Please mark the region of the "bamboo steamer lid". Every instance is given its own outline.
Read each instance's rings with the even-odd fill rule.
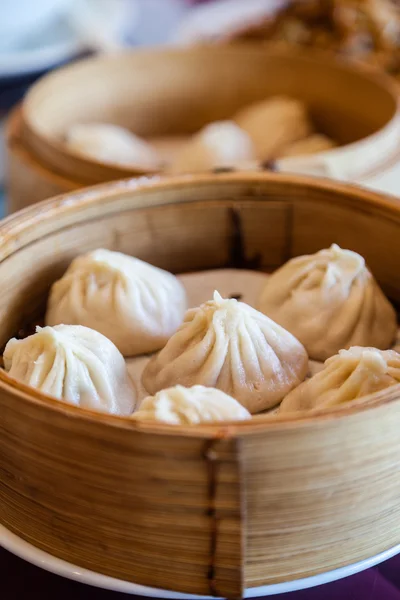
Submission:
[[[37,163],[43,169],[67,181],[75,181],[82,185],[104,182],[118,178],[145,174],[140,168],[106,164],[74,154],[63,144],[63,137],[71,124],[93,122],[109,122],[126,127],[146,138],[192,134],[208,122],[229,118],[242,106],[271,96],[284,94],[301,99],[308,105],[316,127],[342,144],[340,148],[324,153],[316,168],[312,163],[310,173],[354,180],[364,177],[371,171],[379,170],[399,152],[398,143],[400,132],[397,86],[389,77],[335,61],[330,57],[278,51],[251,44],[137,51],[112,56],[92,58],[60,69],[46,76],[33,86],[23,102],[17,136],[19,144],[32,160],[28,169],[35,171]],[[11,174],[11,197],[20,195],[16,175]],[[30,203],[28,199],[17,198],[16,206]],[[15,145],[9,149],[12,160],[16,152]],[[296,166],[291,158],[288,168],[296,170]]]
[[[400,543],[400,391],[398,385],[360,402],[308,416],[258,416],[249,422],[185,428],[139,423],[66,405],[16,382],[0,370],[0,523],[40,548],[81,567],[145,585],[185,592],[239,598],[246,588],[307,577],[365,559]],[[140,178],[106,184],[63,195],[19,212],[0,224],[1,344],[27,323],[37,322],[43,312],[49,287],[76,255],[100,246],[128,253],[175,272],[232,266],[258,256],[261,269],[274,269],[293,256],[316,251],[334,242],[361,253],[389,297],[400,307],[400,205],[394,200],[353,187],[294,176],[238,173],[168,179]]]

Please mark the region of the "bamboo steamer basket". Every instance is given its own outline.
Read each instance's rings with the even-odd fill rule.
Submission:
[[[59,402],[0,373],[0,523],[17,535],[49,553],[84,568],[145,585],[191,593],[239,598],[247,588],[307,577],[363,560],[400,543],[400,386],[391,387],[366,401],[320,412],[313,416],[256,416],[249,422],[189,427],[140,424],[129,419],[95,413]],[[25,209],[0,223],[0,336],[2,345],[20,329],[41,320],[49,287],[75,256],[100,246],[128,253],[174,272],[242,266],[257,255],[260,269],[273,270],[293,256],[314,252],[335,242],[362,254],[390,299],[400,306],[400,206],[395,201],[361,189],[294,176],[236,173],[171,179],[141,178],[111,183],[64,195]]]
[[[7,150],[6,154],[7,164],[7,201],[6,210],[7,214],[11,213],[50,197],[63,193],[79,189],[82,185],[78,180],[68,178],[51,170],[38,160],[33,154],[23,143],[20,136],[21,118],[21,111],[19,106],[11,112],[6,128]]]
[[[342,146],[326,153],[319,175],[333,176],[344,171],[347,179],[358,180],[399,161],[400,116],[397,84],[385,75],[364,70],[335,61],[330,57],[275,51],[247,44],[236,45],[138,51],[113,56],[92,58],[48,74],[30,89],[21,107],[12,118],[9,126],[10,212],[54,194],[87,185],[145,173],[139,169],[101,163],[75,154],[63,145],[63,136],[72,124],[90,122],[111,122],[131,129],[139,135],[148,138],[189,135],[211,121],[229,118],[241,107],[270,96],[284,94],[299,98],[308,105],[317,129],[336,139]]]

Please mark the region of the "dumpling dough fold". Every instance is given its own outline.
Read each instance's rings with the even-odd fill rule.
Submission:
[[[153,396],[149,396],[143,400],[138,411],[132,416],[137,421],[153,421],[176,425],[188,425],[213,422],[243,420],[250,419],[251,415],[242,405],[233,398],[220,390],[199,385],[188,388],[179,385],[158,392]]]
[[[182,322],[186,307],[186,293],[184,287],[174,275],[131,256],[103,249],[98,249],[73,260],[63,277],[52,285],[47,308],[46,325],[55,325],[60,323],[82,325],[99,331],[113,342],[124,356],[131,356],[152,352],[161,348]]]
[[[326,408],[347,403],[370,394],[380,391],[400,383],[400,354],[392,350],[382,351],[375,348],[361,347],[353,347],[348,350],[342,350],[336,355],[326,361],[323,370],[304,382],[288,394],[281,404],[279,411],[283,413],[320,408]]]
[[[395,311],[366,266],[364,258],[353,251],[342,249],[334,243],[329,249],[322,250],[312,255],[300,256],[289,261],[270,276],[261,294],[258,305],[258,309],[292,333],[305,347],[311,359],[322,361],[335,354],[340,350],[354,346],[369,346],[381,349],[389,349],[397,333],[397,324]]]
[[[55,327],[37,327],[36,333],[24,339],[18,340],[14,338],[7,343],[3,356],[5,368],[9,375],[27,385],[68,403],[88,409],[120,415],[130,415],[134,410],[136,399],[136,390],[129,376],[124,359],[112,342],[96,331],[80,326],[59,325]]]
[[[306,351],[295,337],[271,320],[246,304],[230,299],[224,299],[215,291],[214,299],[194,309],[187,311],[183,324],[157,356],[153,357],[143,372],[142,382],[148,393],[153,394],[162,389],[179,384],[188,387],[198,384],[219,389],[233,397],[253,414],[277,405],[287,393],[305,378],[308,368],[308,359]]]

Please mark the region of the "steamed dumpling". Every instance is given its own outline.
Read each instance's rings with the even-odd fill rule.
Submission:
[[[250,413],[238,402],[233,398],[220,390],[199,385],[188,388],[179,385],[162,390],[144,399],[138,411],[134,414],[133,418],[140,421],[153,421],[166,423],[174,425],[186,425],[224,421],[246,420],[251,418]]]
[[[18,340],[14,338],[7,343],[3,356],[5,368],[9,375],[27,385],[68,403],[88,409],[119,415],[130,415],[134,410],[136,398],[136,391],[127,371],[124,359],[112,342],[99,333],[86,327],[60,325],[55,327],[37,327],[36,333],[24,339]]]
[[[394,341],[397,329],[396,316],[394,309],[383,293],[360,255],[354,252],[342,249],[335,244],[328,249],[322,250],[313,255],[302,256],[292,259],[270,276],[262,292],[258,306],[259,310],[284,327],[300,340],[305,347],[311,359],[322,361],[335,354],[341,349],[357,345],[388,349]]]
[[[89,123],[85,124],[77,124],[70,127],[66,134],[66,145],[72,151],[89,158],[106,163],[113,163],[145,170],[157,170],[160,166],[160,159],[155,150],[145,141],[126,129],[117,125],[101,123]]]
[[[330,407],[342,404],[382,390],[400,383],[400,354],[392,350],[382,351],[375,348],[353,347],[348,350],[342,350],[336,355],[325,361],[324,369],[289,393],[280,406],[280,412],[290,412]]]
[[[254,145],[256,156],[259,160],[268,160],[276,158],[286,146],[307,137],[312,131],[312,126],[309,120],[305,105],[297,100],[285,97],[274,97],[245,107],[235,115],[234,120],[250,137]]]
[[[113,342],[124,356],[132,356],[151,352],[160,349],[177,329],[182,322],[186,307],[186,294],[182,285],[174,275],[135,258],[124,254],[103,249],[99,249],[74,259],[63,277],[52,286],[48,302],[46,317],[46,325],[55,325],[60,323],[84,325],[102,333]]]
[[[197,384],[219,389],[232,396],[251,412],[255,413],[276,406],[288,392],[305,378],[308,368],[308,356],[302,345],[288,332],[268,318],[249,306],[233,299],[224,299],[215,291],[213,300],[187,312],[183,324],[158,355],[149,362],[143,373],[142,382],[148,393],[153,394],[160,390],[179,384],[190,387]]]
[[[330,138],[322,134],[313,134],[306,138],[292,143],[284,148],[279,154],[278,158],[289,157],[306,156],[331,150],[338,145]]]
[[[243,162],[250,161],[254,158],[253,146],[250,137],[234,123],[230,121],[223,121],[208,124],[186,144],[182,148],[168,167],[167,171],[172,174],[204,172],[220,167],[233,167]]]

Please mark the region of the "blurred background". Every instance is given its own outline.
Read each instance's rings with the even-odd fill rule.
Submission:
[[[42,75],[58,66],[95,53],[110,53],[124,48],[168,44],[189,43],[197,39],[211,38],[220,31],[240,23],[244,12],[250,19],[271,12],[277,3],[273,0],[249,0],[247,9],[243,0],[225,0],[214,2],[204,0],[1,0],[0,5],[0,217],[4,212],[4,185],[6,174],[5,143],[4,132],[6,115],[15,104],[20,101],[27,89]]]
[[[6,116],[34,82],[45,73],[61,65],[95,53],[114,53],[126,48],[170,45],[187,46],[191,44],[242,41],[271,44],[275,47],[305,47],[328,51],[357,63],[385,71],[396,78],[400,68],[400,3],[395,0],[122,0],[0,0],[0,186],[4,189],[6,170],[4,143],[4,125]]]
[[[125,47],[166,44],[174,40],[179,28],[186,18],[195,2],[187,0],[1,0],[0,5],[0,182],[4,182],[5,171],[4,148],[4,120],[8,112],[22,97],[31,84],[46,72],[58,66],[93,53],[113,52]]]
[[[311,67],[306,61],[302,67],[312,83],[309,90],[297,72],[297,61],[275,62],[276,92],[263,55],[255,57],[249,69],[246,54],[237,53],[240,68],[219,58],[210,79],[203,77],[196,88],[196,73],[189,73],[189,84],[184,80],[190,70],[183,61],[171,72],[178,75],[180,89],[173,77],[155,89],[166,90],[167,102],[155,101],[150,70],[137,80],[142,87],[136,96],[136,80],[129,89],[139,106],[137,119],[126,115],[135,108],[128,97],[115,110],[106,104],[112,96],[117,102],[126,90],[109,95],[106,82],[97,103],[90,81],[81,81],[87,106],[82,118],[72,125],[85,125],[100,114],[106,115],[100,125],[124,125],[125,131],[103,130],[107,138],[106,146],[115,139],[116,158],[120,149],[145,161],[152,157],[152,148],[144,146],[160,133],[175,136],[187,133],[194,163],[207,159],[211,170],[226,166],[223,145],[235,139],[239,147],[237,158],[249,158],[242,132],[255,143],[268,113],[268,125],[262,133],[269,143],[273,127],[277,145],[282,143],[281,127],[287,137],[287,148],[257,156],[257,168],[278,170],[275,159],[289,158],[288,169],[358,183],[400,197],[400,112],[397,89],[400,72],[400,0],[0,0],[0,218],[5,214],[5,202],[12,176],[15,200],[13,210],[58,193],[106,180],[106,175],[121,172],[126,166],[100,153],[90,155],[91,138],[87,137],[87,155],[79,162],[74,147],[67,148],[66,139],[73,118],[66,118],[64,130],[57,126],[72,104],[76,110],[78,94],[73,94],[59,107],[47,101],[54,131],[45,128],[48,113],[40,107],[46,97],[32,98],[24,122],[18,124],[18,135],[10,134],[9,117],[39,78],[61,66],[94,55],[114,55],[126,49],[214,46],[250,43],[268,51],[301,51],[327,55],[332,62],[327,70],[322,61]],[[376,572],[355,578],[348,588],[348,598],[362,598],[355,591],[366,588],[365,598],[371,598],[376,585],[376,598],[398,598],[380,590],[399,585],[399,566],[397,562],[381,567],[381,574],[388,578],[380,581]],[[295,163],[290,161],[311,139],[317,158]],[[195,137],[209,126],[225,121],[225,135]],[[252,103],[262,104],[258,118],[236,112]],[[194,130],[169,127],[174,117],[179,126],[184,119],[190,124],[189,109],[193,111]],[[216,95],[227,104],[226,115],[221,107],[214,110]],[[292,98],[280,98],[279,110],[267,101],[283,94]],[[147,173],[137,160],[130,175]],[[145,110],[152,99],[162,115],[154,119],[156,108]],[[153,72],[164,73],[159,56]],[[335,67],[338,58],[346,64],[344,69]],[[347,73],[347,64],[354,65],[358,71]],[[220,152],[219,163],[213,160],[213,151]],[[165,128],[161,122],[166,114],[170,122]],[[323,597],[343,597],[339,591]],[[226,124],[235,122],[235,129],[226,129]],[[81,167],[82,182],[74,168]],[[323,92],[318,89],[323,79],[326,88]],[[154,133],[153,119],[161,128]],[[26,149],[37,152],[32,160]],[[204,69],[213,71],[209,60]],[[63,88],[57,96],[69,95]],[[6,128],[8,132],[8,153],[6,149]],[[291,117],[293,105],[296,119]],[[138,137],[126,137],[127,132]],[[10,169],[10,155],[14,166]]]

